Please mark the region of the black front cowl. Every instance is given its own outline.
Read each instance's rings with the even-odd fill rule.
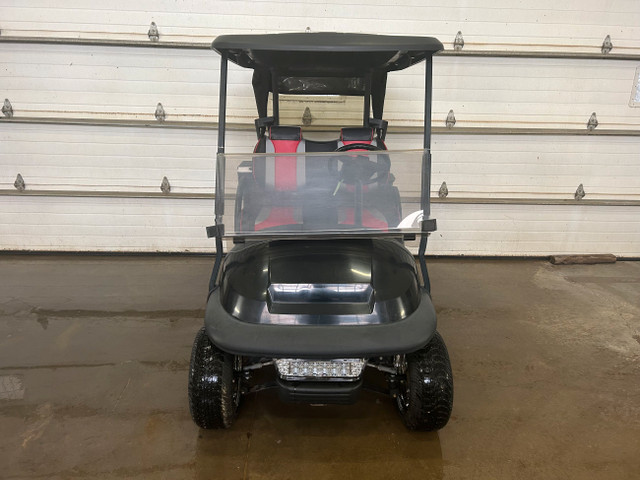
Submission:
[[[226,256],[221,283],[221,301],[224,308],[230,315],[244,322],[251,323],[289,325],[372,325],[396,322],[405,318],[417,309],[421,296],[414,259],[401,243],[392,239],[366,239],[362,240],[324,240],[257,242],[238,245]]]

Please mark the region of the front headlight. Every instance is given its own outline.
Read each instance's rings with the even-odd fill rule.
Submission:
[[[276,359],[275,363],[279,376],[286,380],[341,380],[345,381],[354,380],[360,377],[365,366],[366,361],[363,359],[343,359],[321,360],[287,359]]]

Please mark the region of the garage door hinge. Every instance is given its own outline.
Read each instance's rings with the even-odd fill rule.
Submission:
[[[149,28],[148,35],[149,39],[153,42],[155,42],[159,41],[159,32],[156,23],[152,21]]]
[[[13,111],[12,106],[9,100],[10,99],[5,99],[4,102],[2,109],[2,113],[3,113],[5,117],[10,118],[14,117],[13,116]]]
[[[447,197],[449,192],[447,186],[446,182],[442,182],[441,186],[438,192],[438,194],[439,198],[443,199]]]
[[[580,200],[586,196],[586,194],[582,182],[578,187],[574,195],[575,200]]]
[[[594,130],[598,125],[598,121],[596,116],[596,112],[593,112],[590,117],[587,124],[587,129],[590,131]]]
[[[171,190],[171,187],[167,177],[165,175],[162,180],[160,188],[163,193],[165,194],[169,194]]]
[[[606,54],[610,53],[613,47],[613,46],[610,35],[607,35],[604,40],[601,49],[602,54]]]
[[[459,51],[463,49],[464,45],[464,40],[461,31],[458,31],[454,40],[453,46],[455,51]]]
[[[19,172],[14,183],[14,187],[19,191],[21,192],[25,190],[26,186],[23,178]]]
[[[161,103],[158,103],[155,112],[155,117],[157,121],[161,122],[165,121],[166,117],[166,115],[163,107]]]
[[[310,108],[307,106],[304,111],[302,118],[302,122],[303,126],[310,126],[313,120],[313,117],[311,113]]]
[[[448,113],[445,123],[447,128],[452,128],[456,123],[456,119],[454,113],[455,112],[451,109]]]

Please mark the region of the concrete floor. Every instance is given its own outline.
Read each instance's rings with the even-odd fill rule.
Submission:
[[[279,403],[273,390],[246,397],[236,424],[227,431],[201,431],[190,421],[186,392],[189,357],[194,334],[201,326],[211,258],[176,257],[0,256],[0,263],[0,478],[93,479],[133,478],[298,479],[331,478],[396,479],[623,479],[640,478],[640,261],[594,266],[554,266],[542,261],[433,260],[430,265],[440,329],[450,349],[455,381],[455,405],[450,424],[438,433],[413,433],[405,430],[389,399],[369,392],[353,407],[290,406]]]

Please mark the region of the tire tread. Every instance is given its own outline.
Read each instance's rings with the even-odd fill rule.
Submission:
[[[408,365],[407,378],[410,390],[408,408],[401,412],[406,426],[412,430],[421,430],[432,431],[441,429],[447,424],[450,418],[453,404],[453,378],[449,356],[446,346],[440,335],[437,331],[427,346],[415,353],[408,355],[407,361]]]
[[[233,356],[218,349],[212,344],[203,327],[196,335],[193,346],[191,356],[188,388],[190,413],[194,422],[200,427],[206,429],[213,429],[228,428],[232,423],[235,417],[236,411],[233,395],[234,383]]]

